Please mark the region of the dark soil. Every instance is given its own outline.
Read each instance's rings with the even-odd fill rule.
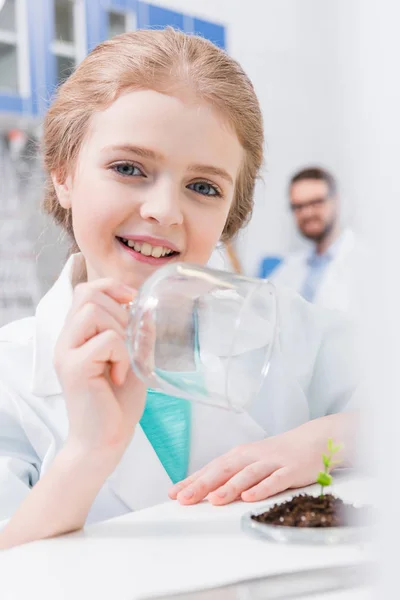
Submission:
[[[364,525],[368,523],[367,519],[369,510],[367,507],[357,508],[350,504],[346,504],[340,499],[330,494],[321,496],[299,495],[294,497],[290,500],[273,506],[267,511],[257,516],[252,516],[253,520],[264,524],[293,527],[338,527],[352,525]]]

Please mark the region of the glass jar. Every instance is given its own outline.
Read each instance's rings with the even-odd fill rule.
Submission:
[[[276,292],[272,283],[267,280],[256,279],[186,263],[174,263],[159,269],[145,282],[134,301],[130,305],[130,322],[128,328],[127,341],[133,370],[150,388],[171,395],[235,411],[243,410],[257,394],[268,371],[277,328]]]

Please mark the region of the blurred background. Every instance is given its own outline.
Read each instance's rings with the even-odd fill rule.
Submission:
[[[372,56],[378,27],[373,4],[356,0],[158,0],[155,4],[133,0],[0,0],[0,112],[0,324],[33,312],[39,298],[55,280],[66,256],[67,242],[40,211],[43,184],[37,143],[40,139],[41,120],[57,86],[97,43],[116,34],[136,28],[172,26],[208,37],[238,59],[253,81],[263,109],[266,133],[266,163],[262,181],[257,186],[255,211],[251,223],[235,242],[234,251],[244,273],[259,276],[264,257],[280,257],[307,245],[297,232],[289,209],[288,183],[295,170],[315,163],[332,171],[338,180],[342,204],[342,220],[356,232],[362,230],[371,174],[367,140],[372,128],[374,104],[363,104],[364,87],[369,81],[366,59]],[[385,9],[382,1],[379,11],[381,16]]]

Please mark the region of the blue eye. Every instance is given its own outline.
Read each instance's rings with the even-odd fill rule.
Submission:
[[[221,194],[219,190],[214,186],[204,181],[200,181],[188,185],[187,187],[195,192],[205,196],[221,196]]]
[[[140,168],[135,165],[131,163],[121,163],[117,164],[112,167],[115,171],[121,175],[126,176],[144,176],[144,174],[140,169]]]

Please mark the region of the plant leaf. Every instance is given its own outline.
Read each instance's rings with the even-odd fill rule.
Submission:
[[[331,454],[333,451],[333,442],[332,438],[329,438],[327,444],[328,452]]]
[[[325,454],[323,454],[322,457],[323,463],[325,467],[329,468],[330,464],[331,466],[331,461],[330,457],[329,457]]]
[[[332,481],[332,476],[327,473],[321,472],[318,475],[316,482],[317,483],[323,487],[325,487],[331,485]]]
[[[343,448],[343,444],[339,444],[335,446],[332,449],[332,453],[336,453]]]

